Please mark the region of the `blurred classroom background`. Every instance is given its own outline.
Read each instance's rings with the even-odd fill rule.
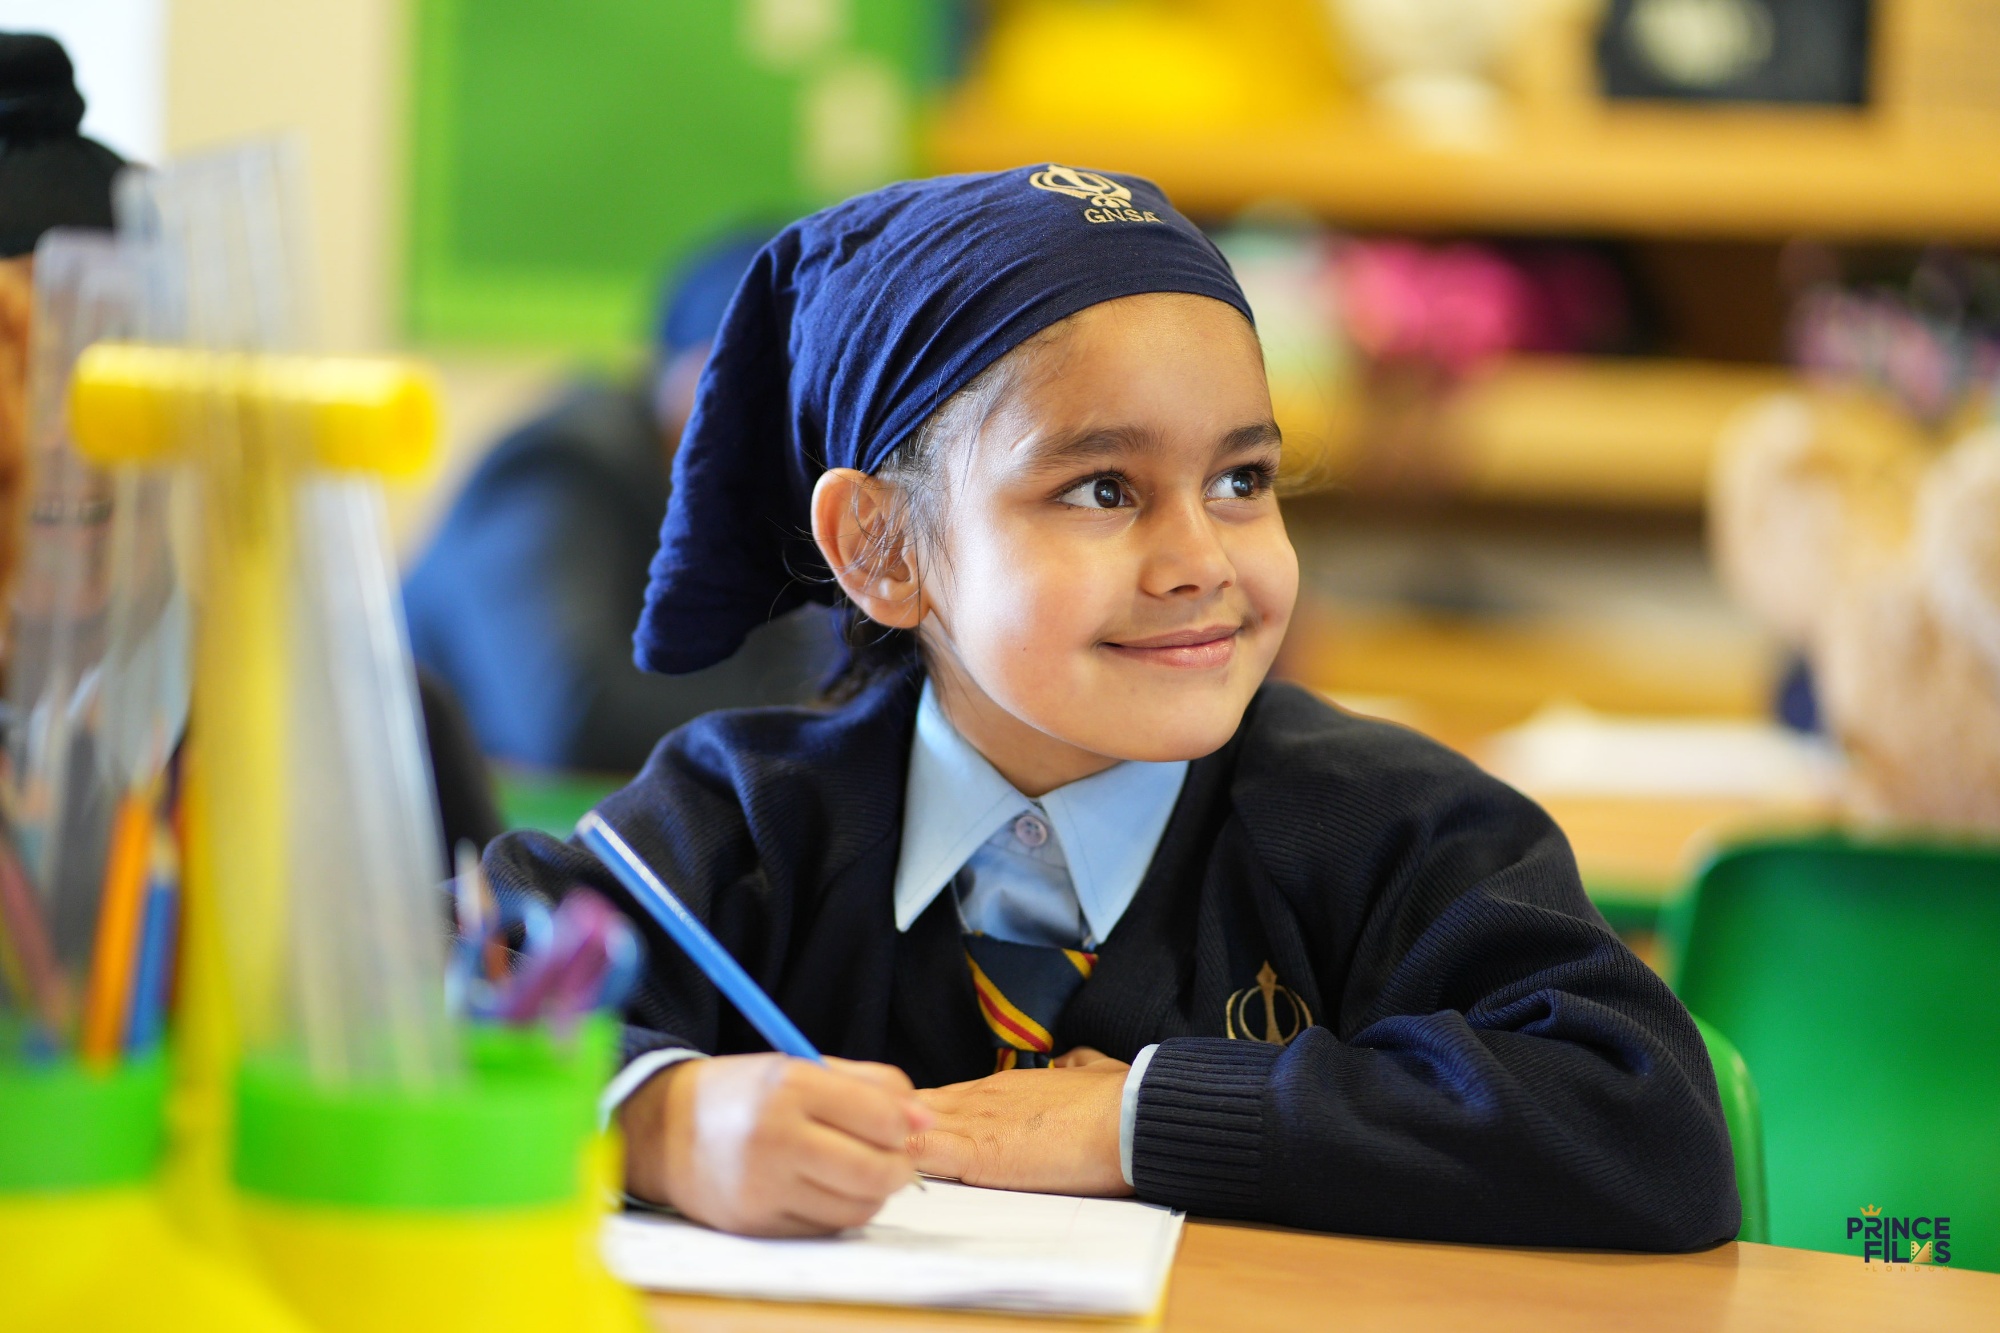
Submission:
[[[92,114],[84,129],[142,162],[282,130],[307,148],[321,325],[330,349],[411,348],[442,367],[450,410],[444,462],[392,505],[399,553],[413,565],[488,448],[579,380],[629,384],[645,372],[662,280],[707,242],[908,174],[1058,163],[1149,175],[1224,246],[1255,305],[1289,454],[1288,516],[1306,580],[1280,670],[1350,707],[1430,732],[1539,798],[1563,826],[1605,915],[1743,1050],[1765,1094],[1775,1240],[1839,1249],[1828,1218],[1863,1201],[1824,1168],[1832,1134],[1844,1161],[1939,1142],[1902,1207],[2000,1218],[1991,1113],[2000,1029],[1990,1019],[2000,785],[2000,436],[1991,433],[2000,339],[2000,5],[1988,0],[566,0],[0,0],[0,28],[49,30],[69,43]],[[548,771],[496,753],[507,818],[562,831],[617,775]],[[1758,842],[1695,877],[1714,848],[1834,825],[1888,841]],[[1852,1084],[1841,1138],[1818,1091]],[[1990,1227],[1972,1262],[1994,1266]]]
[[[1705,515],[1719,442],[1776,392],[1832,432],[1941,445],[1985,421],[2000,353],[2000,182],[2000,6],[1965,0],[695,0],[665,6],[641,0],[0,0],[0,25],[54,31],[71,44],[96,135],[141,161],[282,129],[306,143],[323,333],[331,348],[415,347],[443,366],[450,412],[445,462],[394,501],[398,547],[413,562],[484,450],[573,379],[637,374],[663,274],[729,227],[781,219],[900,175],[1050,161],[1146,173],[1214,231],[1256,304],[1299,493],[1288,502],[1307,590],[1281,669],[1354,708],[1406,722],[1467,750],[1546,802],[1571,835],[1593,892],[1641,944],[1658,904],[1721,829],[1819,818],[1842,799],[1843,759],[1821,736],[1798,668],[1802,634],[1725,591]],[[581,789],[519,770],[508,779],[516,815],[558,821]]]

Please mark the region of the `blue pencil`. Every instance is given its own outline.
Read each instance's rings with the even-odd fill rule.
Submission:
[[[169,835],[156,830],[149,879],[125,1049],[129,1055],[149,1051],[159,1042],[164,1030],[166,1005],[175,947],[178,900],[178,869]]]
[[[592,811],[577,824],[577,834],[776,1051],[824,1064],[819,1052],[729,953],[608,824]]]

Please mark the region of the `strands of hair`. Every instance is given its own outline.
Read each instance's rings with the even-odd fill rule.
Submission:
[[[874,570],[897,558],[916,558],[920,576],[925,565],[935,568],[949,558],[942,538],[949,490],[943,470],[947,457],[969,445],[1017,387],[1030,359],[1059,339],[1067,321],[1061,321],[1014,348],[951,396],[877,469],[876,476],[895,487],[897,497],[888,524],[876,532],[859,564]],[[849,700],[882,678],[907,672],[923,659],[919,632],[889,627],[874,621],[842,593],[836,603],[839,627],[847,658],[822,691],[825,702],[836,704]]]

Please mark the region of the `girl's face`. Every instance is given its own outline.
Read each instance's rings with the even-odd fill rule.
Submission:
[[[1298,566],[1272,488],[1280,453],[1259,344],[1241,314],[1212,298],[1157,293],[1099,304],[1070,319],[1055,340],[1027,355],[1018,383],[970,443],[948,445],[937,467],[945,487],[937,552],[916,551],[920,626],[942,703],[959,731],[1030,796],[1127,759],[1166,761],[1206,756],[1229,740],[1280,646],[1297,596]]]

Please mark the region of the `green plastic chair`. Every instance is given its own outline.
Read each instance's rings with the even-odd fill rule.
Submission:
[[[1768,1200],[1760,1106],[1757,1087],[1746,1061],[1728,1038],[1698,1016],[1694,1020],[1707,1048],[1715,1073],[1720,1100],[1731,1143],[1742,1212],[1737,1240],[1767,1243],[1769,1236]]]
[[[1719,853],[1665,920],[1676,989],[1688,1007],[1729,1035],[1756,1074],[1763,1129],[1769,1239],[1777,1244],[1859,1255],[1861,1242],[1848,1238],[1848,1219],[1871,1205],[1890,1217],[1950,1217],[1952,1266],[2000,1271],[2000,847],[1864,841],[1831,834],[1744,844]]]

